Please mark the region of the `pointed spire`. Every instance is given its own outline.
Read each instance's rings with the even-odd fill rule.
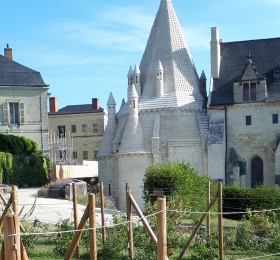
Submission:
[[[108,99],[107,105],[116,105],[115,99],[114,98],[112,93],[111,91]]]
[[[205,73],[203,69],[200,77],[200,80],[206,80],[207,79]]]
[[[124,97],[122,100],[121,107],[126,104],[125,103]]]
[[[159,60],[158,62],[157,71],[164,71],[161,61]]]
[[[129,76],[133,75],[134,72],[133,71],[131,65],[127,76],[129,77]]]
[[[135,65],[134,74],[140,74],[140,70],[137,64]]]
[[[129,97],[132,98],[138,98],[139,97],[136,90],[135,85],[133,84],[130,89],[129,93]]]

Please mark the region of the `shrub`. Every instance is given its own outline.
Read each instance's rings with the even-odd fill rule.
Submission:
[[[236,185],[228,186],[223,188],[223,208],[224,212],[237,212],[235,211],[246,212],[248,208],[254,211],[268,209],[275,209],[279,207],[280,199],[280,191],[275,188],[271,188],[263,185],[257,186],[256,188],[252,189],[243,188]],[[240,220],[244,214],[228,214],[223,217],[230,218]],[[279,212],[278,215],[279,218]]]

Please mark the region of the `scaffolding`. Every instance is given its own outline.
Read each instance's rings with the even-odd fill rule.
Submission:
[[[77,151],[75,147],[74,149],[73,142],[73,136],[70,135],[70,131],[68,137],[66,132],[59,132],[56,136],[56,133],[51,130],[50,137],[49,135],[50,155],[52,165],[74,165],[78,164],[77,161]]]

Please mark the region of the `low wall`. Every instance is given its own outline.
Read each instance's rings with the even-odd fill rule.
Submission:
[[[51,171],[51,181],[55,181],[53,182],[59,181],[64,179],[75,178],[85,178],[98,177],[98,163],[97,161],[87,162],[84,162],[84,165],[53,165]]]

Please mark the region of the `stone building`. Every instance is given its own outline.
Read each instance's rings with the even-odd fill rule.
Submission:
[[[65,143],[61,146],[61,150],[59,152],[58,159],[62,159],[62,164],[65,164],[64,158],[72,159],[82,165],[84,160],[92,161],[96,159],[100,144],[107,122],[107,111],[100,107],[99,106],[99,99],[95,98],[92,99],[92,104],[74,105],[69,105],[58,110],[58,103],[57,98],[53,97],[49,99],[50,103],[49,122],[49,130],[52,140],[58,140],[58,144],[63,142],[65,137],[71,137],[67,143],[72,142],[71,146],[74,149],[63,149],[63,147],[69,147]],[[70,153],[72,154],[65,154]]]
[[[48,137],[48,112],[47,107],[48,91],[49,87],[44,82],[39,72],[30,69],[12,60],[12,49],[7,45],[4,56],[0,55],[0,133],[21,136],[28,138],[36,142],[40,151],[44,152],[47,156],[49,152]]]
[[[206,101],[206,79],[204,73],[199,78],[176,15],[170,0],[162,0],[152,28],[140,67],[136,64],[134,70],[130,67],[128,74],[127,100],[122,102],[120,109],[116,114],[116,104],[111,92],[107,104],[108,114],[108,124],[102,140],[98,155],[99,167],[99,180],[104,183],[105,193],[113,197],[120,209],[125,209],[125,189],[127,185],[131,186],[133,195],[139,204],[142,200],[142,182],[145,169],[153,164],[164,162],[183,161],[188,162],[203,175],[207,175],[207,144],[208,120],[205,107]]]
[[[270,186],[279,185],[280,167],[279,163],[280,155],[279,141],[280,137],[279,117],[280,99],[280,38],[255,40],[236,42],[224,42],[219,40],[219,28],[211,28],[211,79],[208,103],[209,128],[208,145],[208,174],[217,178],[224,175],[226,184],[236,183],[246,187],[254,187],[258,182]]]

